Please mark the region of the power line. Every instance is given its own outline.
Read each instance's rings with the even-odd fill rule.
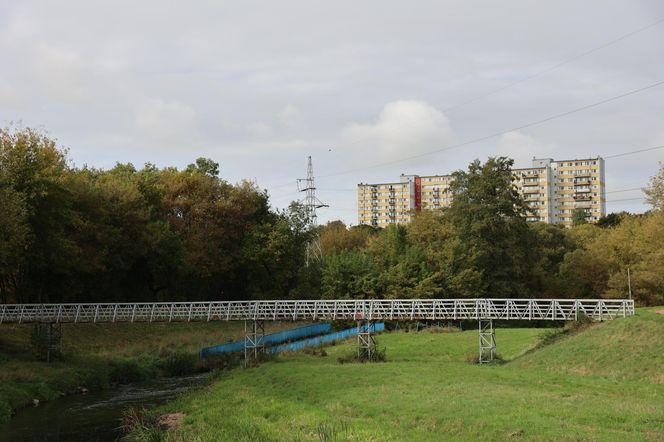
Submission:
[[[664,148],[664,146],[657,146],[655,147],[648,148],[629,151],[624,153],[607,156],[603,157],[604,159],[618,157],[638,153]],[[358,190],[356,188],[350,189],[320,189],[319,187],[318,191],[339,192],[355,192]],[[637,187],[633,188],[622,189],[618,190],[606,191],[605,194],[613,193],[617,193],[631,191],[642,190],[643,187]],[[285,194],[277,195],[275,197],[280,197],[285,196],[291,194],[298,193],[295,191],[291,191]],[[276,195],[271,195],[274,197]]]
[[[639,197],[635,198],[628,198],[611,200],[607,200],[604,202],[618,202],[629,201],[644,200],[647,198],[645,197]]]
[[[664,16],[651,23],[635,30],[631,31],[605,43],[585,51],[581,53],[562,60],[542,70],[514,81],[491,91],[474,97],[446,108],[441,109],[444,113],[462,107],[486,97],[492,95],[557,69],[563,66],[610,46],[657,25],[664,22]],[[370,139],[370,137],[366,136],[353,139],[343,144],[355,144],[364,140]],[[395,128],[391,130],[396,130],[401,128]]]
[[[567,64],[589,55],[600,50],[617,43],[639,33],[657,25],[664,21],[664,17],[663,17],[645,26],[625,34],[615,39],[576,55],[563,60],[531,75],[525,76],[520,79],[486,93],[457,104],[442,110],[445,112],[461,107],[502,91],[509,88],[557,69]]]
[[[538,125],[601,105],[629,96],[660,86],[664,83],[664,79],[651,84],[586,105],[563,112],[538,120],[505,130],[480,137],[427,152],[402,158],[397,160],[372,165],[330,174],[322,175],[321,178],[341,175],[389,165],[397,164],[402,162],[435,154],[493,138],[509,133]]]
[[[606,191],[605,194],[614,193],[628,192],[629,191],[642,190],[641,186],[636,188],[632,188],[617,190],[610,191]]]
[[[595,47],[576,55],[563,60],[531,75],[525,76],[520,79],[482,95],[477,96],[470,99],[447,108],[442,109],[445,113],[456,108],[462,107],[478,100],[514,86],[552,71],[572,62],[605,48],[610,46],[664,22],[664,16],[647,25],[622,35],[601,45]],[[292,185],[292,182],[272,186],[273,189],[280,188]],[[344,143],[347,144],[354,144],[369,137],[363,137]],[[334,176],[332,175],[325,175],[321,177]]]
[[[664,148],[664,145],[661,145],[657,146],[626,152],[618,154],[615,154],[603,157],[605,159],[609,159],[628,155],[655,150]]]

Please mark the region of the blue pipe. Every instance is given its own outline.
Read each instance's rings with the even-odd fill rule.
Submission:
[[[264,336],[262,341],[264,345],[269,346],[289,341],[297,340],[311,336],[319,335],[331,332],[331,324],[327,323],[321,323],[282,331],[270,334]],[[244,350],[245,341],[241,340],[224,344],[203,348],[198,352],[201,359],[211,354],[240,352]]]
[[[267,352],[276,353],[286,351],[297,351],[306,347],[324,345],[336,341],[345,339],[349,337],[357,335],[358,331],[357,327],[352,328],[329,334],[307,339],[275,346],[266,349]],[[385,331],[385,323],[372,323],[372,328],[374,332]],[[362,329],[365,330],[366,326]]]

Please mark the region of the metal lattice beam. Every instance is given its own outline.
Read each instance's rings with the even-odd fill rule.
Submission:
[[[418,299],[396,300],[297,300],[185,302],[69,304],[0,304],[0,323],[55,322],[71,323],[86,322],[178,322],[256,320],[270,321],[301,320],[474,320],[484,319],[505,320],[574,320],[583,315],[598,320],[603,320],[634,315],[634,300],[621,299],[479,299]]]
[[[484,364],[492,362],[494,360],[496,353],[495,331],[493,327],[493,319],[480,319],[479,322],[479,364]]]
[[[245,335],[244,348],[245,366],[247,365],[250,358],[257,359],[259,354],[264,352],[264,338],[265,332],[264,321],[260,320],[244,320],[244,327]]]
[[[373,361],[377,358],[378,350],[377,342],[375,336],[375,327],[371,321],[358,321],[357,326],[357,338],[358,360],[369,361]]]

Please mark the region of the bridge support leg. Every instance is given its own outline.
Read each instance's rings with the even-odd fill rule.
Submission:
[[[34,324],[34,327],[31,336],[31,344],[38,358],[47,362],[50,362],[61,354],[62,346],[62,324],[49,322],[50,323],[41,323],[39,322]]]
[[[485,364],[490,363],[494,360],[496,352],[495,331],[493,327],[492,319],[479,319],[479,364]]]
[[[259,353],[264,353],[264,321],[250,320],[249,321],[245,320],[244,323],[245,338],[244,345],[244,353],[245,365],[246,367],[251,359],[257,360]]]
[[[372,321],[368,320],[366,321],[358,321],[357,325],[358,329],[357,338],[358,356],[358,360],[363,361],[376,361],[378,354],[377,342],[375,336],[375,327]]]

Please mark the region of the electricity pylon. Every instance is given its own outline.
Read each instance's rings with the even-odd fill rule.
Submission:
[[[322,253],[320,242],[320,238],[316,228],[317,226],[317,216],[316,211],[318,208],[329,207],[317,198],[315,192],[316,188],[314,178],[312,160],[309,155],[307,169],[307,178],[297,180],[298,188],[299,192],[306,192],[303,204],[307,218],[307,227],[312,236],[307,244],[306,251],[306,264],[308,267],[310,263],[321,259]]]

